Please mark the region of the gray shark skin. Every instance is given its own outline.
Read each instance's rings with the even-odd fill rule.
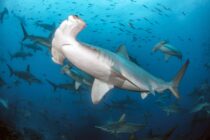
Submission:
[[[94,79],[94,78],[87,74],[81,71],[77,70],[74,70],[70,68],[73,66],[69,65],[64,65],[62,68],[62,72],[63,72],[67,75],[74,80],[75,80],[75,89],[78,90],[82,83],[83,84],[88,86],[92,86]]]
[[[56,27],[55,24],[56,23],[50,24],[43,23],[37,22],[36,21],[35,25],[40,27],[46,30],[50,31],[54,31]]]
[[[97,128],[102,130],[103,131],[113,134],[127,133],[132,134],[138,132],[140,130],[144,129],[145,125],[141,124],[130,123],[125,121],[125,114],[123,114],[119,120],[120,121],[110,123],[102,126],[94,126]]]
[[[77,16],[69,16],[69,18],[61,23],[61,24],[57,29],[54,35],[52,42],[52,50],[51,48],[52,58],[53,62],[62,65],[65,58],[66,58],[75,66],[81,70],[94,77],[94,82],[92,88],[91,94],[92,102],[95,104],[99,102],[107,92],[113,88],[114,86],[120,88],[134,91],[141,92],[142,99],[146,98],[148,94],[152,93],[155,94],[155,92],[160,93],[164,92],[166,90],[170,90],[175,97],[179,98],[178,86],[189,64],[189,60],[187,60],[173,80],[169,82],[163,80],[159,78],[154,76],[129,60],[125,56],[123,57],[117,54],[102,48],[97,47],[82,43],[76,40],[76,37],[81,30],[86,26],[85,22]]]
[[[34,42],[44,46],[50,50],[51,48],[51,39],[53,34],[52,32],[48,38],[39,36],[31,35],[28,34],[22,22],[21,25],[21,26],[24,36],[22,40],[23,41],[27,39],[34,41]]]
[[[70,90],[74,90],[74,84],[72,83],[56,84],[51,81],[46,79],[47,82],[52,86],[54,91],[56,91],[58,89]]]
[[[38,46],[36,42],[35,43],[29,44],[25,44],[21,43],[21,45],[29,49],[33,50],[33,52],[42,51],[44,50],[39,46]]]
[[[180,59],[182,59],[182,55],[181,51],[176,48],[173,46],[169,44],[165,41],[160,41],[158,44],[157,43],[153,49],[154,53],[155,52],[158,50],[164,53],[165,55],[165,61],[169,61],[167,60],[172,56],[174,56]]]
[[[27,65],[27,67],[25,71],[20,71],[14,70],[8,63],[7,66],[10,72],[10,76],[14,75],[19,78],[28,82],[29,85],[33,84],[31,83],[36,83],[40,84],[43,82],[40,80],[36,77],[30,72],[30,65]]]
[[[13,53],[14,54],[9,53],[11,61],[12,60],[15,58],[15,59],[20,58],[23,60],[24,60],[28,57],[32,57],[33,55],[33,54],[29,52],[20,51]]]
[[[5,9],[1,12],[0,13],[0,23],[3,23],[4,21],[4,16],[8,14],[8,9],[7,8],[3,8]]]

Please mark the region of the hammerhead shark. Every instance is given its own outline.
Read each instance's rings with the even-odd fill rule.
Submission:
[[[152,48],[153,52],[159,51],[158,50],[164,53],[165,57],[165,59],[164,57],[165,61],[169,61],[167,60],[172,56],[174,56],[180,59],[182,59],[182,54],[180,50],[171,45],[166,42],[168,41],[160,41],[160,42],[156,44],[154,48],[153,49]]]
[[[34,42],[44,46],[50,50],[51,48],[51,39],[54,32],[53,32],[48,36],[50,37],[45,37],[33,35],[31,35],[27,32],[23,23],[21,21],[21,26],[24,36],[22,40],[23,41],[27,39],[34,41]]]
[[[40,80],[35,76],[31,73],[30,69],[30,65],[27,65],[27,67],[25,71],[21,71],[15,70],[8,64],[7,65],[8,67],[10,72],[10,76],[15,75],[15,76],[28,82],[30,86],[32,83],[39,83],[39,84],[43,82]]]
[[[135,133],[141,129],[145,128],[145,125],[143,124],[138,124],[130,123],[125,121],[125,116],[127,115],[123,114],[122,115],[118,121],[106,124],[107,125],[99,126],[94,126],[97,128],[102,130],[106,132],[108,132],[112,134],[127,133],[131,134]]]
[[[175,97],[179,98],[178,86],[189,64],[189,60],[187,60],[173,80],[168,82],[154,76],[142,68],[131,61],[125,56],[120,55],[105,49],[90,45],[80,42],[76,39],[77,35],[83,30],[86,25],[86,23],[80,18],[78,16],[70,15],[67,20],[64,20],[61,24],[56,30],[52,42],[52,46],[51,50],[53,62],[62,65],[65,58],[66,58],[75,66],[81,70],[94,77],[94,80],[91,93],[92,102],[95,104],[99,102],[107,92],[111,90],[114,86],[119,88],[136,91],[141,93],[142,99],[145,99],[149,93],[155,94],[155,92],[160,93],[164,92],[166,90],[170,90]]]

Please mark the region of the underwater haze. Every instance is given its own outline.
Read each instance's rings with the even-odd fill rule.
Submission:
[[[210,140],[210,33],[210,0],[204,0],[99,0],[0,0],[0,140]],[[66,58],[63,64],[59,63],[63,56]],[[81,48],[78,54],[73,52]],[[80,29],[80,25],[85,29]]]

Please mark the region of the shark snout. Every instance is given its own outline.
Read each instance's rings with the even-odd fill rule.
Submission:
[[[79,16],[75,15],[70,15],[68,18],[68,23],[72,23],[76,25],[80,25],[84,27],[85,27],[86,24],[85,23]]]

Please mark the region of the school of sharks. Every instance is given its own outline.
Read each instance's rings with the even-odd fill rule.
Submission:
[[[201,1],[189,0],[183,1],[179,0],[173,3],[163,0],[150,1],[130,0],[120,1],[108,0],[96,1],[92,0],[84,1],[76,1],[72,0],[60,1],[45,0],[31,1],[20,0],[14,1],[1,0],[0,5],[0,60],[1,64],[0,71],[0,140],[210,140],[210,134],[210,48],[209,21],[208,14],[210,4],[208,0]]]

